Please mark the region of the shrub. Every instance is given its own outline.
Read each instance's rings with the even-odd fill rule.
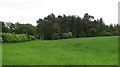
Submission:
[[[15,37],[15,42],[21,42],[21,37],[19,35],[15,35],[16,39]]]
[[[15,39],[13,34],[7,33],[5,35],[5,32],[2,36],[4,42],[13,42],[14,40]]]
[[[68,38],[72,38],[73,37],[72,32],[67,32],[69,33],[63,33],[63,37],[64,39]]]
[[[86,35],[84,31],[82,31],[79,36],[80,37],[86,37]]]
[[[3,33],[2,36],[3,42],[9,42],[7,43],[16,42],[24,42],[32,40],[36,39],[35,38],[35,37],[30,35],[30,37],[27,36],[29,35],[23,34],[13,34],[7,33]]]
[[[0,38],[0,43],[2,43],[2,41],[3,41],[1,37]]]
[[[116,37],[119,33],[119,31],[114,31],[113,33]]]
[[[52,39],[60,39],[60,37],[58,33],[55,33],[52,35]]]
[[[112,35],[109,31],[108,33],[107,31],[106,36],[111,36]]]
[[[0,31],[0,44],[3,40],[2,39],[2,33]]]
[[[0,31],[0,37],[2,37],[2,33]]]
[[[97,30],[94,28],[90,28],[88,32],[88,36],[93,37],[91,36],[96,36],[96,34]]]
[[[104,36],[111,36],[112,34],[111,33],[104,30],[104,31],[101,32],[101,35]]]
[[[34,40],[37,39],[33,36],[29,35],[29,40]]]
[[[63,33],[63,38],[66,39],[67,38],[67,34],[65,33]]]
[[[68,32],[67,34],[67,38],[72,38],[73,37],[72,32]]]

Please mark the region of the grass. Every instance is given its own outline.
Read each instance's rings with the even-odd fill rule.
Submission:
[[[29,42],[17,43],[3,43],[2,50],[3,48],[3,61],[2,61],[4,65],[113,65],[118,64],[118,37],[116,36],[112,36],[108,37],[101,37],[83,38],[68,39],[58,40],[38,40]]]

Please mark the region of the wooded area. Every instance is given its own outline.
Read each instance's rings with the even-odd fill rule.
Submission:
[[[2,33],[20,34],[24,34],[31,35],[38,39],[48,40],[55,39],[60,39],[73,38],[88,37],[105,36],[115,36],[120,35],[120,25],[116,24],[117,25],[113,24],[115,25],[112,24],[108,25],[105,24],[102,18],[98,19],[94,19],[94,16],[90,15],[87,13],[86,12],[83,18],[82,18],[78,16],[75,15],[67,16],[64,14],[63,16],[59,15],[56,17],[53,13],[49,15],[43,19],[39,18],[41,19],[37,20],[37,26],[34,26],[30,24],[21,24],[18,22],[14,24],[12,23],[5,23],[1,21],[2,25]]]

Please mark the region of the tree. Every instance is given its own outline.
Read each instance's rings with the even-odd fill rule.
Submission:
[[[97,35],[96,34],[97,30],[94,28],[90,28],[88,32],[90,34],[88,36],[92,37]]]
[[[43,19],[40,19],[37,21],[38,25],[37,24],[37,29],[39,33],[40,38],[39,36],[39,38],[44,39],[53,39],[51,38],[54,32],[53,26],[54,20],[55,22],[54,18],[55,18],[53,14],[52,14],[50,15],[49,15],[42,20]]]
[[[40,19],[36,22],[38,23],[37,28],[37,30],[40,36],[40,38],[45,39],[52,39],[52,35],[53,37],[54,33],[58,33],[61,39],[62,38],[67,38],[67,33],[70,32],[72,33],[73,38],[81,37],[94,36],[101,36],[101,33],[104,33],[104,31],[106,31],[105,34],[108,35],[110,35],[113,30],[114,33],[112,34],[116,35],[116,33],[119,34],[117,30],[119,29],[119,26],[114,26],[116,27],[109,25],[111,26],[105,25],[105,24],[102,18],[96,20],[95,18],[94,20],[94,16],[90,15],[87,12],[81,20],[81,17],[73,15],[66,16],[65,13],[63,16],[59,15],[57,16],[59,17],[55,17],[55,15],[53,13],[49,15],[43,19]]]
[[[5,24],[5,22],[0,21],[1,24],[2,22],[2,33],[9,33],[10,31],[10,30]]]
[[[54,33],[52,36],[52,39],[56,39],[54,40],[59,39],[60,39],[60,37],[58,33]]]
[[[36,27],[31,25],[32,24],[24,24],[16,23],[15,26],[15,33],[18,34],[23,34],[32,35],[37,37],[37,34]]]

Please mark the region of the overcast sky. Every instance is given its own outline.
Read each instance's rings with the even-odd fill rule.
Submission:
[[[71,15],[77,15],[81,17],[83,17],[85,13],[87,13],[94,16],[96,18],[94,19],[100,18],[102,17],[105,23],[109,25],[110,23],[114,24],[118,23],[118,1],[120,0],[0,0],[0,21],[4,21],[16,23],[16,22],[25,23],[30,23],[34,25],[36,25],[36,21],[40,18],[43,18],[48,15],[52,13],[53,13],[57,16],[58,15],[64,15],[62,14]]]

